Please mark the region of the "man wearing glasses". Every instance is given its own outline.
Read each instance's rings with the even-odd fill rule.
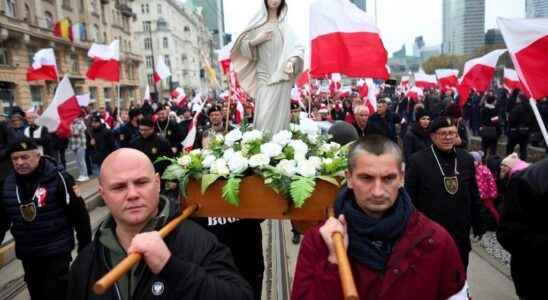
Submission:
[[[432,145],[412,155],[406,166],[405,187],[417,209],[441,225],[451,234],[457,245],[464,267],[468,267],[468,257],[471,249],[470,236],[471,226],[475,237],[481,237],[485,231],[482,220],[485,215],[485,209],[480,201],[478,189],[475,179],[474,165],[472,156],[462,149],[454,148],[458,135],[458,128],[452,119],[447,117],[439,117],[432,122],[430,134]]]

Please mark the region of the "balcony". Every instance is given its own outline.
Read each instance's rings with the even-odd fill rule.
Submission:
[[[106,5],[111,1],[107,0],[100,0],[100,2],[102,5]]]
[[[119,9],[120,9],[121,14],[125,17],[129,17],[127,18],[133,17],[134,14],[133,13],[132,9],[126,4],[121,4]]]

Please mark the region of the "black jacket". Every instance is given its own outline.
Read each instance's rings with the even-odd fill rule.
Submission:
[[[518,295],[526,299],[538,299],[545,298],[546,292],[546,278],[541,275],[548,267],[548,219],[546,215],[548,211],[548,159],[545,159],[513,175],[507,191],[504,195],[501,217],[497,233],[497,237],[502,246],[511,253],[511,273]]]
[[[171,147],[177,148],[178,151],[182,149],[181,143],[185,135],[187,134],[183,134],[181,127],[174,121],[170,119],[164,121],[156,121],[154,128],[155,132],[160,136],[164,138],[169,142]]]
[[[92,128],[88,131],[89,137],[87,140],[88,148],[92,150],[92,154],[91,154],[93,162],[99,165],[101,165],[105,158],[112,152],[116,149],[114,135],[111,130],[106,128],[105,124],[101,124],[99,128],[96,129]],[[91,139],[95,139],[95,144],[91,146]]]
[[[446,153],[435,150],[446,176],[454,176],[454,162],[456,156],[457,160],[458,181],[459,189],[455,195],[450,195],[445,189],[442,175],[432,152],[434,145],[412,155],[406,165],[405,180],[405,186],[416,208],[445,228],[454,238],[462,257],[467,257],[471,247],[469,235],[471,226],[477,236],[485,233],[483,219],[487,214],[486,210],[480,200],[477,184],[475,180],[475,170],[472,156],[465,151],[460,149]]]
[[[167,167],[169,165],[169,161],[164,161],[156,163],[154,162],[159,158],[164,156],[168,157],[172,157],[174,155],[171,149],[169,142],[165,139],[155,134],[153,134],[146,139],[141,136],[135,139],[130,143],[130,147],[139,150],[147,155],[147,156],[154,164],[155,170],[161,175]]]
[[[404,156],[406,162],[410,160],[411,156],[415,153],[420,151],[428,147],[432,144],[428,131],[428,129],[426,130],[421,129],[419,124],[417,122],[406,134],[404,138],[403,144]]]
[[[143,274],[136,286],[132,300],[151,299],[174,299],[181,300],[185,299],[194,300],[202,299],[206,300],[215,299],[252,299],[252,293],[248,284],[237,272],[229,249],[218,241],[214,236],[189,219],[181,223],[171,234],[166,237],[165,242],[172,255],[163,270],[157,275],[151,273],[145,263],[141,262],[136,268],[143,270]],[[116,286],[106,291],[105,295],[97,296],[90,289],[96,281],[108,271],[108,266],[103,257],[103,247],[95,236],[94,242],[81,252],[72,265],[69,277],[69,286],[67,292],[67,299],[71,300],[90,299],[120,299]],[[161,295],[153,295],[153,287],[158,293],[159,287],[163,287]]]

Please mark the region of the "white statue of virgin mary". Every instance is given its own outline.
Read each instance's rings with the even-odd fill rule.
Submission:
[[[231,52],[231,61],[240,81],[240,85],[255,101],[254,128],[261,130],[269,131],[273,134],[289,128],[290,116],[290,93],[298,74],[302,73],[304,53],[304,47],[299,44],[287,21],[287,5],[285,0],[265,0],[262,8],[235,42]]]

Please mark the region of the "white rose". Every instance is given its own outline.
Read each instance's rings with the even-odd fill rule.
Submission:
[[[326,158],[324,159],[323,160],[323,164],[328,165],[332,163],[334,161],[330,158]]]
[[[213,163],[216,159],[217,158],[213,155],[207,155],[203,161],[202,162],[203,167],[207,168],[211,168],[211,167]]]
[[[270,160],[268,156],[262,153],[258,153],[260,154],[253,155],[249,160],[249,166],[253,168],[262,168],[266,166],[270,163]]]
[[[281,154],[282,150],[282,146],[278,144],[271,142],[268,143],[261,145],[260,149],[261,153],[268,157],[269,158],[275,157]]]
[[[335,142],[330,142],[329,145],[332,150],[336,151],[340,149],[341,147],[341,145]]]
[[[248,131],[244,133],[242,137],[242,141],[243,143],[247,143],[255,140],[262,139],[263,135],[263,134],[261,131],[257,130],[251,130],[253,131]]]
[[[283,159],[276,167],[276,168],[280,174],[281,174],[288,177],[292,177],[296,172],[296,162],[293,160],[287,160]]]
[[[231,131],[223,138],[225,139],[224,144],[229,147],[231,147],[235,144],[234,143],[242,139],[242,133],[239,129],[235,129]]]
[[[228,162],[228,167],[230,171],[236,173],[240,173],[244,171],[248,168],[248,162],[246,158],[242,156],[241,152],[236,152]]]
[[[315,121],[307,118],[301,120],[299,126],[299,131],[300,131],[308,135],[317,135],[320,133],[320,129]]]
[[[308,135],[308,138],[309,142],[314,144],[318,142],[319,135],[317,134],[310,134],[312,135]]]
[[[212,165],[210,171],[211,173],[216,174],[223,176],[225,176],[229,175],[230,171],[224,159],[220,158],[220,159],[215,160]]]
[[[290,141],[292,137],[292,133],[286,130],[284,130],[279,132],[272,137],[272,142],[276,143],[282,146],[283,146],[287,145]]]
[[[291,146],[294,150],[294,159],[299,160],[301,160],[305,158],[308,151],[308,146],[303,141],[299,140],[292,140],[289,142],[289,146]]]
[[[191,155],[200,155],[201,153],[201,149],[195,149],[191,151],[190,154]]]
[[[189,155],[183,155],[177,160],[178,164],[184,167],[186,167],[191,164],[191,159]]]
[[[297,165],[296,172],[302,176],[308,177],[312,177],[316,175],[316,168],[314,162],[312,162],[308,160],[299,160],[298,162],[297,160]]]
[[[230,161],[235,153],[235,151],[231,148],[227,149],[226,149],[223,154],[223,159],[226,161]]]
[[[313,165],[315,169],[320,169],[322,161],[320,157],[315,156],[311,156],[308,160]]]

